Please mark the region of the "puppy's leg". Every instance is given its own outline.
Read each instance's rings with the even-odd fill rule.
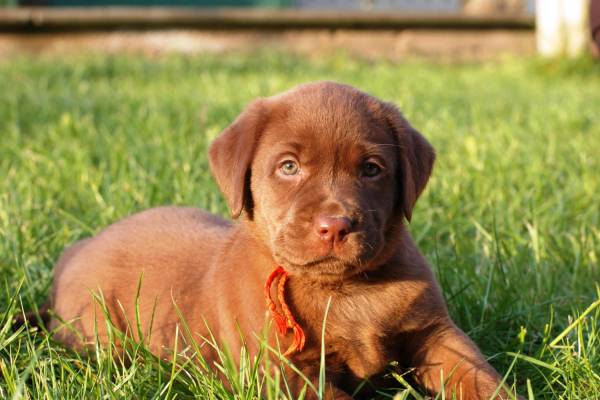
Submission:
[[[13,330],[15,330],[22,326],[27,324],[31,327],[47,327],[49,323],[51,318],[49,312],[49,304],[50,303],[46,302],[39,308],[37,313],[32,311],[27,312],[18,314],[13,317]]]
[[[318,391],[319,385],[319,365],[313,367],[311,366],[301,367],[300,370],[304,378],[300,376],[297,372],[293,371],[288,367],[285,368],[287,382],[292,392],[293,396],[297,397],[307,383],[306,380],[307,378],[314,386]],[[323,396],[322,399],[329,400],[351,400],[352,398],[349,394],[338,387],[336,385],[333,381],[327,379],[324,384]],[[307,388],[305,399],[310,400],[318,400],[319,396],[311,388]]]
[[[487,362],[474,343],[459,329],[449,321],[441,326],[437,326],[425,332],[420,332],[410,339],[411,346],[415,351],[411,358],[412,366],[416,367],[416,376],[420,383],[428,390],[435,393],[445,390],[447,398],[452,398],[454,394],[457,399],[470,400],[480,400],[492,398],[500,384],[501,379],[497,372]],[[504,390],[500,390],[498,394],[494,399],[506,399],[513,398]]]

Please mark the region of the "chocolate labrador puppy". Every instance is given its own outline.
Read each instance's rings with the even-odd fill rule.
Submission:
[[[318,381],[322,326],[327,303],[331,298],[324,337],[327,369],[327,397],[339,399],[348,398],[359,382],[385,372],[391,362],[414,371],[414,379],[433,394],[443,390],[462,399],[483,399],[509,396],[505,390],[496,391],[501,379],[469,338],[452,322],[432,271],[410,237],[403,221],[410,221],[413,208],[432,171],[435,156],[432,146],[405,120],[396,107],[343,84],[320,82],[300,86],[277,96],[256,100],[210,145],[210,166],[237,224],[194,208],[162,207],[145,211],[113,224],[94,237],[80,241],[65,251],[56,267],[49,307],[54,311],[49,324],[58,339],[71,348],[83,350],[98,338],[102,344],[109,340],[104,319],[109,316],[114,325],[138,341],[143,336],[154,353],[166,356],[173,348],[181,312],[191,330],[180,340],[202,342],[211,333],[231,350],[240,349],[243,335],[252,355],[258,351],[257,335],[269,327],[267,338],[273,346],[281,345],[285,357],[314,382]],[[287,378],[296,394],[306,382],[291,372]],[[210,363],[216,358],[209,346],[202,346],[203,357]],[[141,329],[130,328],[136,325],[136,301]],[[136,289],[143,274],[139,297]]]

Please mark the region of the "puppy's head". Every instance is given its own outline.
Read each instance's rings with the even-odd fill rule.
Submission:
[[[349,276],[369,269],[396,245],[396,239],[404,218],[410,221],[412,210],[430,175],[435,157],[433,148],[402,116],[395,107],[348,86],[329,82],[319,82],[301,86],[274,97],[256,100],[215,140],[210,149],[210,165],[234,218],[244,214],[247,221],[270,250],[276,262],[291,270],[328,276]]]

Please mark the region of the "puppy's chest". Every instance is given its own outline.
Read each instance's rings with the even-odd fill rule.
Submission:
[[[325,322],[325,347],[328,358],[344,365],[342,367],[356,377],[361,379],[369,377],[384,371],[387,365],[396,358],[395,345],[394,322],[397,317],[393,307],[388,304],[378,304],[374,307],[371,301],[378,301],[365,297],[352,298],[332,295],[326,319],[325,312],[328,300],[320,301],[315,295],[308,314],[304,310],[303,319],[307,325],[308,345],[320,347],[323,322]]]
[[[381,327],[376,321],[364,320],[346,320],[342,321],[333,321],[326,336],[326,346],[331,353],[335,354],[345,363],[348,370],[355,376],[361,379],[369,377],[382,372],[390,362],[394,360],[393,346],[391,346],[393,339],[386,330],[380,329]],[[331,346],[327,346],[328,340]]]

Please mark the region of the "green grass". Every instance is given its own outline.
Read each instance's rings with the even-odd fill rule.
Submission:
[[[428,137],[438,151],[438,160],[427,191],[417,205],[410,230],[438,275],[453,317],[491,359],[491,363],[519,388],[520,393],[536,399],[600,399],[600,269],[600,66],[589,60],[554,62],[507,59],[498,63],[445,65],[417,60],[399,64],[361,62],[339,55],[315,62],[284,54],[267,53],[256,56],[238,55],[158,58],[87,56],[12,59],[0,61],[0,373],[0,398],[256,398],[264,386],[272,399],[278,397],[278,376],[260,377],[253,359],[238,369],[225,358],[222,363],[232,391],[196,364],[171,364],[155,359],[141,346],[134,348],[136,362],[124,366],[100,349],[96,358],[86,359],[65,350],[43,336],[22,330],[15,334],[10,330],[10,315],[22,307],[28,309],[42,302],[50,288],[53,264],[65,246],[133,212],[161,204],[188,204],[226,215],[226,207],[208,170],[206,151],[208,143],[255,97],[274,94],[298,83],[326,78],[347,82],[384,99],[395,101],[418,129]]]

